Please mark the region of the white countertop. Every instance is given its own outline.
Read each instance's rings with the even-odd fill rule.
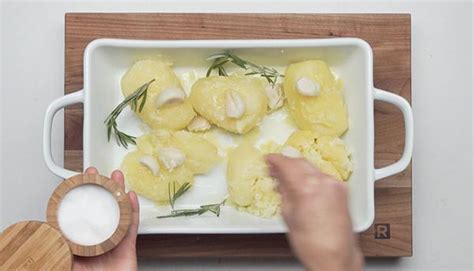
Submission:
[[[426,1],[345,1],[341,2],[327,1],[262,1],[257,6],[250,1],[197,1],[72,1],[68,2],[52,1],[43,3],[38,1],[0,1],[1,36],[0,49],[0,103],[0,229],[19,220],[31,219],[44,220],[47,200],[59,180],[47,170],[42,158],[42,127],[45,108],[54,99],[63,95],[64,75],[64,12],[116,11],[181,12],[300,12],[323,13],[337,12],[386,13],[412,13],[412,83],[413,107],[415,118],[415,140],[413,160],[414,257],[397,260],[369,260],[367,270],[472,270],[472,216],[473,212],[472,199],[474,195],[472,187],[472,126],[473,58],[472,47],[473,27],[472,23],[473,3],[466,1],[448,1],[433,3]],[[139,263],[142,270],[252,270],[301,270],[301,266],[292,260],[234,259],[189,259]],[[62,159],[62,118],[56,118],[53,141],[55,157]]]

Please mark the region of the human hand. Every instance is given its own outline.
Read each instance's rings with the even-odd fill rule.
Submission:
[[[278,154],[271,154],[266,157],[270,175],[279,181],[277,189],[280,193],[282,198],[281,212],[284,220],[288,227],[287,235],[292,250],[308,270],[350,271],[363,269],[363,258],[355,236],[352,231],[351,221],[348,208],[347,195],[347,189],[344,183],[322,173],[306,160],[289,158]]]
[[[119,244],[112,250],[102,255],[95,257],[83,257],[75,256],[74,259],[73,270],[77,271],[104,270],[127,270],[125,271],[133,270],[137,270],[136,243],[139,221],[139,207],[137,195],[133,191],[129,191],[128,194],[132,208],[132,221],[127,234]],[[122,187],[124,187],[124,177],[121,171],[115,170],[111,175],[111,179],[118,183]],[[97,169],[90,167],[85,172],[91,174],[98,173]]]

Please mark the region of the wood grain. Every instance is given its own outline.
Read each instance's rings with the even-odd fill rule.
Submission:
[[[35,221],[24,221],[9,226],[0,236],[0,270],[71,270],[73,257],[66,241],[62,236],[61,233],[46,223]]]
[[[116,182],[104,176],[97,174],[79,174],[68,179],[60,183],[53,192],[49,200],[46,213],[47,221],[51,226],[60,231],[57,214],[59,205],[66,194],[71,190],[81,185],[88,184],[93,184],[98,185],[109,191],[114,197],[116,199],[119,206],[119,222],[116,230],[108,239],[96,245],[92,245],[86,246],[75,243],[64,236],[65,239],[68,243],[71,250],[74,255],[83,256],[97,256],[106,253],[120,243],[127,233],[132,220],[132,213],[131,204],[128,196],[122,187]]]
[[[184,14],[136,13],[68,13],[65,18],[65,93],[70,93],[82,88],[82,59],[85,46],[91,41],[98,38],[161,39],[267,39],[300,38],[356,37],[364,39],[372,46],[374,57],[374,86],[403,96],[411,102],[411,19],[409,14]],[[292,256],[284,235],[269,235],[148,235],[140,236],[138,242],[138,255],[142,258],[171,257],[271,257]],[[366,256],[400,257],[412,255],[412,203],[411,176],[411,166],[403,172],[376,183],[375,191],[376,205],[375,225],[361,235],[361,243]],[[392,163],[400,157],[404,142],[404,127],[402,115],[395,107],[387,104],[375,102],[375,163],[378,168]],[[66,110],[65,123],[65,163],[69,169],[82,170],[82,109],[78,106]],[[383,238],[388,224],[390,228],[390,239],[376,239],[376,230],[379,238]]]

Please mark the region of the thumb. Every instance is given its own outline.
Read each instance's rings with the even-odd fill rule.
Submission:
[[[137,237],[139,225],[139,204],[137,194],[133,191],[129,191],[128,194],[131,203],[132,211],[132,222],[130,226],[127,234],[125,238],[126,240],[127,238],[127,242],[131,242],[135,245]]]

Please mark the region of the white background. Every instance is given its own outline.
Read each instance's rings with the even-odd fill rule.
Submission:
[[[130,1],[73,1],[67,2],[7,1],[1,2],[0,83],[0,229],[19,220],[31,219],[44,220],[47,199],[59,180],[47,170],[42,158],[42,127],[45,108],[54,99],[63,95],[64,75],[64,12],[114,11],[181,12],[345,12],[412,13],[412,77],[413,107],[415,118],[415,140],[413,160],[414,210],[414,257],[395,260],[369,260],[367,270],[472,270],[472,211],[472,167],[472,124],[473,80],[472,25],[473,3],[466,1],[425,2],[405,1],[325,1],[259,1],[200,1]],[[140,267],[146,270],[293,270],[301,270],[301,266],[292,260],[236,259],[189,259],[185,260],[166,260],[140,263]],[[62,159],[63,132],[62,118],[56,118],[53,143],[58,161]]]

